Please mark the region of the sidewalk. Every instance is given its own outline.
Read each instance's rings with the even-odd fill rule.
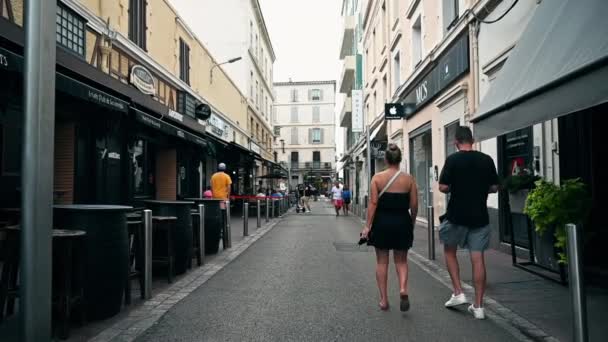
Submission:
[[[488,286],[486,292],[486,296],[496,301],[515,313],[529,321],[547,334],[554,337],[563,342],[572,341],[572,323],[570,295],[568,287],[547,280],[513,266],[510,255],[491,249],[485,253]],[[587,287],[587,304],[589,335],[589,341],[606,341],[608,337],[608,326],[605,322],[608,315],[608,289]],[[426,227],[416,226],[413,251],[424,258],[428,258],[428,236]],[[458,254],[460,264],[462,281],[472,286],[472,275],[468,252],[461,250]],[[436,231],[436,260],[432,263],[446,270],[442,244],[438,240],[438,234]]]

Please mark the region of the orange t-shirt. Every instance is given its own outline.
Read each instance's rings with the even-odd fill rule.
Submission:
[[[227,200],[229,193],[227,189],[232,183],[230,176],[225,173],[220,171],[212,175],[211,180],[212,195],[214,199],[220,199]]]

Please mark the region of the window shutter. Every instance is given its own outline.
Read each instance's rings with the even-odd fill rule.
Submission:
[[[320,144],[323,144],[324,142],[324,128],[320,128]]]
[[[319,100],[322,101],[323,101],[323,89],[319,89]]]
[[[444,32],[448,32],[448,27],[452,22],[455,18],[456,14],[455,9],[455,1],[458,1],[456,0],[443,0],[443,14],[444,28]]]
[[[312,99],[312,91],[313,93],[312,89],[309,89],[308,92],[308,100],[311,101]]]
[[[309,128],[309,132],[308,136],[309,138],[308,143],[311,144],[313,143],[313,129],[311,128]]]

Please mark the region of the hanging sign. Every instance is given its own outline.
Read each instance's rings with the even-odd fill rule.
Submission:
[[[399,120],[404,118],[405,114],[404,108],[402,104],[398,103],[386,103],[385,106],[385,119],[388,120]]]
[[[364,128],[363,111],[363,90],[352,90],[352,132],[363,132]]]
[[[150,72],[144,67],[140,65],[134,65],[131,70],[129,82],[132,84],[144,94],[152,95],[156,95],[156,87],[154,78]]]

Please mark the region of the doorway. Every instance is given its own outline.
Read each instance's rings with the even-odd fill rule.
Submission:
[[[411,133],[410,146],[410,157],[411,173],[416,181],[418,188],[418,196],[419,206],[425,210],[420,210],[418,215],[423,218],[427,218],[426,208],[433,203],[432,190],[432,162],[432,138],[431,125],[430,123]]]

